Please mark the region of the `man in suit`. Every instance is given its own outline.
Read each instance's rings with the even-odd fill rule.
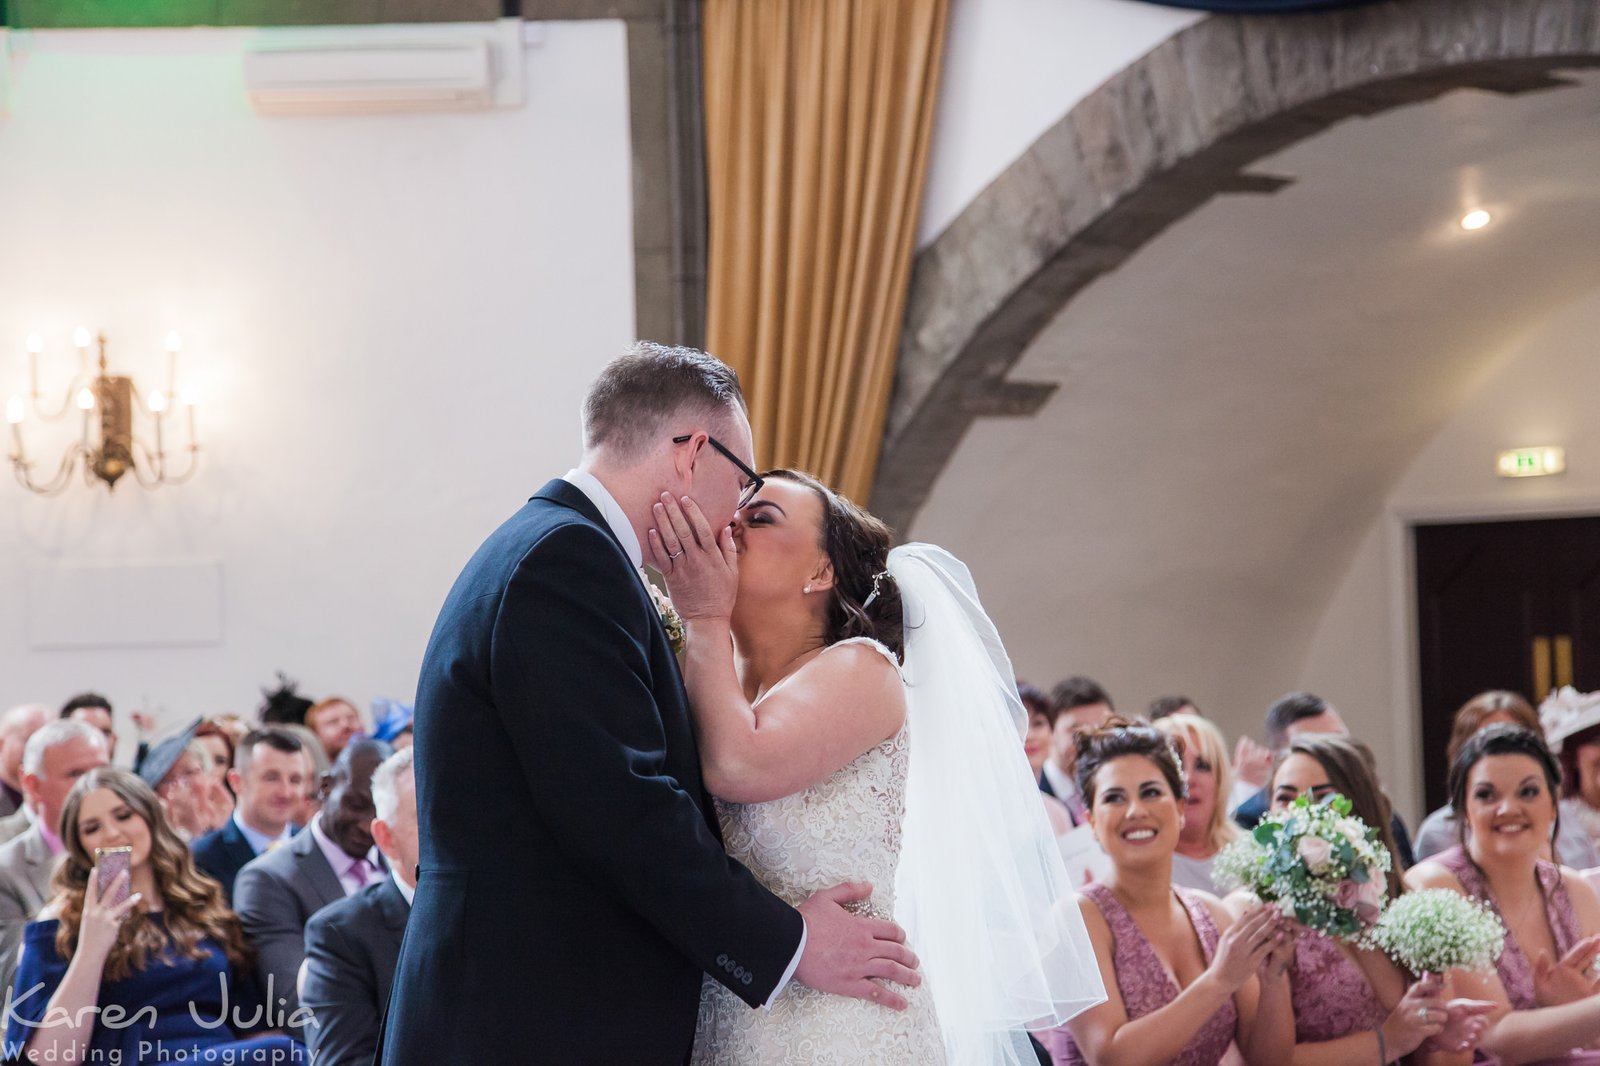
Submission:
[[[0,981],[10,990],[25,925],[35,918],[49,898],[51,877],[62,846],[59,836],[61,812],[68,794],[79,778],[93,769],[109,764],[109,755],[102,733],[80,720],[54,720],[32,734],[24,750],[21,781],[33,823],[24,833],[0,847]]]
[[[771,1001],[792,978],[820,989],[904,1007],[899,995],[869,980],[916,965],[897,926],[852,916],[842,903],[867,896],[869,886],[838,886],[790,908],[726,856],[704,788],[685,695],[673,651],[638,567],[661,494],[693,498],[715,527],[728,523],[753,479],[751,433],[735,375],[704,352],[642,343],[604,369],[584,401],[584,453],[578,468],[546,485],[479,548],[446,599],[423,662],[415,715],[416,783],[422,841],[421,872],[379,1052],[382,1066],[498,1061],[509,1053],[544,1062],[681,1066],[691,1049],[703,972],[723,983],[754,1008]]]
[[[1082,825],[1085,820],[1085,808],[1075,783],[1076,741],[1079,733],[1102,726],[1114,712],[1114,706],[1108,692],[1095,681],[1085,676],[1073,676],[1058,683],[1051,692],[1051,699],[1057,712],[1052,731],[1052,753],[1044,765],[1040,785],[1042,791],[1057,798],[1067,806],[1075,824]]]
[[[1268,743],[1276,756],[1281,756],[1296,736],[1317,733],[1349,736],[1349,730],[1335,707],[1317,695],[1307,692],[1293,692],[1281,697],[1270,706],[1265,717],[1265,730]],[[1235,821],[1246,830],[1253,829],[1272,805],[1270,780],[1255,793],[1239,803],[1232,813]],[[1409,868],[1414,862],[1409,834],[1398,812],[1391,817],[1391,826],[1402,866]]]
[[[228,774],[229,783],[236,795],[236,805],[231,819],[218,829],[196,840],[191,846],[198,869],[220,882],[231,906],[235,880],[240,870],[259,855],[288,841],[292,835],[291,814],[298,808],[306,788],[306,766],[299,737],[285,730],[270,726],[250,732],[241,741]]]
[[[383,743],[365,739],[349,744],[322,781],[323,809],[311,825],[284,846],[273,849],[248,863],[237,875],[233,900],[245,934],[257,951],[257,970],[265,1000],[274,1008],[273,1026],[299,1029],[306,1017],[298,1010],[297,977],[304,955],[305,925],[314,913],[383,877],[388,872],[369,832],[373,813],[371,789],[372,774],[390,751]]]
[[[306,1030],[312,1059],[321,1066],[371,1066],[383,1013],[389,1001],[397,962],[415,888],[415,873],[419,848],[413,769],[413,749],[407,748],[386,759],[374,775],[372,788],[375,816],[371,824],[372,838],[390,864],[390,876],[316,913],[306,925],[306,954],[301,1005],[316,1015]]]
[[[28,739],[53,717],[51,709],[43,704],[23,704],[10,708],[0,719],[0,813],[11,814],[22,809],[24,798],[21,781],[23,756]]]

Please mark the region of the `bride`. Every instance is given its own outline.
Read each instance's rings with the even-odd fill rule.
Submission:
[[[1099,973],[1020,745],[1022,711],[1004,652],[960,562],[931,545],[910,545],[890,551],[890,532],[880,521],[804,473],[772,471],[726,530],[714,532],[692,501],[664,496],[655,507],[649,547],[686,629],[684,668],[707,789],[714,795],[727,850],[776,894],[793,903],[842,882],[872,886],[859,911],[900,922],[921,959],[920,978],[888,962],[868,1000],[833,996],[792,981],[766,1010],[752,1011],[715,980],[704,984],[693,1061],[705,1064],[852,1063],[972,1066],[1035,1061],[1022,1030],[1055,1026],[1104,997]]]

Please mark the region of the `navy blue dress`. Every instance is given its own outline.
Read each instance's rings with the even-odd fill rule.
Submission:
[[[85,1061],[122,1063],[128,1066],[161,1063],[270,1064],[309,1063],[302,1044],[286,1036],[239,1037],[248,1030],[269,1027],[253,981],[234,979],[227,956],[218,944],[207,937],[199,943],[204,957],[195,960],[174,950],[120,981],[102,981],[95,1026]],[[27,924],[6,1033],[6,1059],[19,1054],[46,1014],[49,1002],[64,976],[69,962],[56,952],[57,919],[48,919]],[[162,925],[160,914],[149,914],[144,919]]]

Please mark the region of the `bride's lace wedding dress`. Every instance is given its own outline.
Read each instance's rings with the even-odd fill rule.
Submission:
[[[748,867],[768,889],[794,906],[816,892],[846,882],[868,882],[874,886],[873,897],[853,909],[878,918],[893,919],[896,869],[900,858],[909,750],[907,726],[819,783],[793,795],[769,802],[744,805],[716,802],[728,854]],[[911,1005],[901,1013],[868,1001],[823,993],[792,980],[767,1009],[752,1009],[709,976],[704,983],[692,1063],[710,1066],[910,1066],[940,1066],[947,1060],[927,984],[914,988],[893,986]],[[856,638],[833,645],[866,643],[894,660],[887,648],[866,638]]]

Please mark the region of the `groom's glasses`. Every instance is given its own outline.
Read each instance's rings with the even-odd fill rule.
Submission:
[[[748,505],[762,487],[763,479],[720,442],[715,438],[708,435],[707,441],[714,449],[728,459],[747,479],[742,489],[737,508],[741,509]],[[673,444],[681,444],[691,440],[692,434],[672,437]]]

